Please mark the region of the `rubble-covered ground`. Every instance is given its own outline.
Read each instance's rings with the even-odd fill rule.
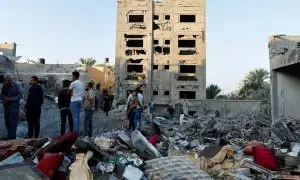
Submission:
[[[52,101],[45,98],[44,104],[43,104],[41,116],[40,120],[41,126],[40,137],[49,137],[56,136],[60,135],[60,129],[61,123],[60,116],[60,112],[56,104]],[[109,112],[109,116],[108,117],[100,110],[94,113],[93,120],[94,134],[100,134],[106,131],[117,129],[122,129],[126,123],[126,117],[124,112],[125,106],[120,106],[120,107]],[[4,122],[4,118],[3,107],[0,107],[0,137],[5,136],[6,134],[6,130]],[[80,128],[83,129],[84,112],[82,110],[81,117],[81,121]],[[68,121],[66,125],[68,131]]]

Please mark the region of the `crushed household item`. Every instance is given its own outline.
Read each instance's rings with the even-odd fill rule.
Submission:
[[[257,164],[265,168],[273,171],[277,171],[279,169],[276,158],[274,152],[268,148],[263,146],[255,146],[254,148],[253,146],[254,162]]]
[[[171,157],[167,157],[159,158],[151,160],[145,162],[146,164],[146,168],[145,173],[146,177],[150,180],[159,179],[169,180],[176,179],[194,179],[201,180],[199,179],[208,180],[212,180],[212,178],[205,172],[200,169],[193,163],[183,156],[173,156]]]
[[[24,157],[23,159],[22,155],[18,152],[16,153],[11,156],[0,162],[0,166],[8,165],[11,164],[22,163],[24,161]]]
[[[41,160],[40,160],[38,165],[37,166],[45,175],[51,179],[52,179],[55,174],[60,166],[64,158],[64,156],[63,154],[45,153]]]
[[[7,180],[50,180],[50,178],[49,178],[42,173],[38,168],[31,164],[23,163],[16,163],[18,164],[7,165],[0,167],[0,179]]]
[[[46,146],[39,150],[37,155],[38,159],[41,159],[45,153],[49,152],[50,153],[58,153],[62,152],[66,153],[70,151],[71,147],[72,147],[79,136],[77,133],[71,132],[69,132],[53,140]]]
[[[107,150],[111,148],[115,141],[113,140],[115,139],[110,139],[103,136],[99,137],[95,137],[92,142],[101,150]]]
[[[70,171],[70,180],[93,180],[93,175],[88,165],[88,161],[93,155],[93,153],[89,151],[88,153],[80,153],[76,155],[76,161],[71,165],[69,169]]]
[[[133,143],[134,148],[136,148],[139,155],[144,158],[149,160],[150,159],[158,158],[162,156],[161,155],[155,147],[150,143],[148,141],[140,132],[136,130],[137,131],[132,132],[131,135],[132,145]]]
[[[126,178],[128,180],[141,180],[142,176],[143,176],[143,172],[137,168],[133,166],[129,165],[125,168],[125,171],[123,175],[123,178]]]

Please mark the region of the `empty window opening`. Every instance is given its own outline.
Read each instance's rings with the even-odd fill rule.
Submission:
[[[180,73],[196,73],[196,66],[194,65],[180,65]]]
[[[181,48],[192,48],[196,46],[196,41],[194,40],[178,40],[178,47]]]
[[[153,23],[153,30],[155,30],[160,29],[159,25],[155,23]]]
[[[132,73],[134,72],[141,73],[143,72],[143,65],[128,65],[127,68],[127,72]]]
[[[158,70],[158,65],[153,65],[153,69],[156,70]]]
[[[165,20],[170,20],[170,15],[165,15]]]
[[[194,91],[180,91],[179,98],[180,99],[196,99],[196,92]]]
[[[196,15],[180,15],[180,22],[196,22]]]
[[[297,48],[300,49],[300,42],[297,42]]]
[[[130,56],[133,55],[133,50],[126,50],[125,52],[126,56]]]
[[[178,76],[177,80],[180,81],[198,81],[196,76]]]
[[[159,40],[154,40],[153,44],[156,45],[160,44],[159,43]]]
[[[140,23],[144,22],[144,15],[129,15],[129,23]]]
[[[144,60],[142,59],[129,59],[128,58],[127,63],[140,63]]]
[[[159,15],[154,15],[153,19],[154,17],[154,20],[159,20]]]
[[[167,96],[171,95],[170,94],[170,92],[168,91],[164,91],[164,95]]]
[[[162,47],[158,46],[157,46],[153,49],[158,53],[162,53]]]
[[[135,54],[138,55],[142,54],[146,54],[146,51],[144,50],[135,50]]]
[[[193,116],[198,112],[194,111],[190,111],[187,113],[191,116]]]
[[[169,70],[169,65],[164,65],[164,69],[167,70]]]
[[[146,36],[144,35],[132,35],[124,34],[124,38],[143,38]]]
[[[170,40],[165,40],[165,45],[170,45]]]
[[[196,50],[180,50],[179,55],[193,55],[197,54]]]
[[[158,95],[158,91],[153,91],[153,95],[156,96]]]
[[[126,46],[129,47],[143,47],[143,40],[129,40],[126,42]]]
[[[170,53],[170,47],[164,47],[163,50],[163,54],[165,55],[169,55]]]

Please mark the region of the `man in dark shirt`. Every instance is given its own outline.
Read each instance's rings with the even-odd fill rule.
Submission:
[[[28,136],[29,138],[33,138],[33,134],[35,138],[39,138],[40,128],[40,121],[41,109],[43,102],[44,95],[42,87],[38,84],[38,77],[34,76],[32,76],[30,81],[31,87],[29,90],[28,97],[25,107],[26,113],[26,117],[28,124]]]
[[[23,97],[22,90],[21,86],[16,83],[16,82],[12,80],[12,74],[7,72],[4,76],[4,84],[1,92],[0,99],[4,106],[4,112],[5,124],[8,134],[8,139],[16,139],[16,133],[17,127],[19,120],[20,98],[21,100]]]
[[[70,108],[71,98],[71,94],[69,93],[68,92],[70,84],[70,81],[66,80],[64,80],[63,83],[63,88],[60,92],[58,98],[58,103],[60,111],[61,121],[61,134],[62,136],[65,132],[65,126],[67,118],[68,116],[69,128],[69,129],[72,133],[73,129],[73,119],[72,114]]]

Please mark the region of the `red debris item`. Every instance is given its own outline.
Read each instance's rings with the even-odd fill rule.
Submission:
[[[263,142],[259,141],[255,141],[257,140],[253,141],[252,141],[246,144],[245,148],[243,152],[245,153],[243,154],[249,155],[253,155],[253,147],[258,146],[264,146]]]
[[[265,168],[273,171],[277,171],[279,169],[276,158],[273,151],[266,147],[262,146],[255,146],[253,147],[254,161],[255,163]]]
[[[64,158],[64,156],[63,154],[45,153],[43,157],[40,161],[38,165],[37,164],[37,168],[41,170],[45,175],[51,179],[53,179],[52,178],[60,166]]]
[[[39,160],[43,157],[44,154],[48,152],[53,153],[58,153],[62,152],[65,153],[69,152],[71,148],[79,136],[77,133],[69,132],[67,133],[66,133],[62,136],[58,137],[58,138],[53,140],[50,144],[43,148],[38,151],[37,156]]]
[[[148,141],[154,146],[158,143],[159,134],[156,134],[154,135],[150,137],[149,137]]]

